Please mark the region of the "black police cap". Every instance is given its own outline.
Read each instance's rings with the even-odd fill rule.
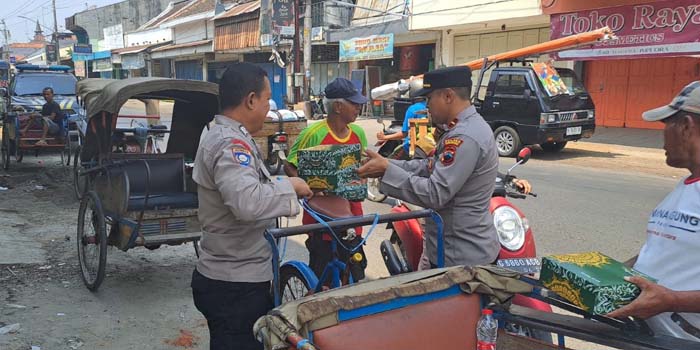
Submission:
[[[466,66],[456,66],[452,67],[442,68],[425,73],[423,77],[423,88],[416,93],[416,96],[425,96],[434,90],[446,88],[452,88],[467,87],[471,88],[472,84],[471,75],[471,69]]]

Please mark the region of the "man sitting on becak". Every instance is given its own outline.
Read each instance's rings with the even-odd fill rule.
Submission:
[[[42,92],[43,96],[46,101],[42,108],[41,114],[32,114],[21,134],[26,135],[30,127],[37,125],[41,127],[43,132],[41,138],[36,144],[38,146],[43,146],[47,145],[46,139],[47,135],[56,136],[60,136],[62,127],[63,118],[63,114],[58,103],[54,101],[54,90],[50,87],[45,87]]]
[[[324,106],[328,114],[326,119],[315,123],[305,128],[300,134],[290,150],[285,167],[286,174],[291,177],[298,176],[297,168],[298,164],[297,154],[299,150],[320,145],[345,144],[360,144],[363,151],[367,146],[367,141],[364,131],[360,126],[353,124],[360,112],[362,107],[368,100],[356,88],[351,81],[343,78],[337,78],[325,88]],[[319,278],[327,265],[333,258],[331,247],[331,236],[325,233],[321,235],[310,235],[306,242],[309,253],[309,266]],[[366,267],[366,258],[362,246],[357,250],[363,256],[362,263],[350,265],[353,280],[358,281],[364,278],[364,271]],[[350,201],[352,215],[363,216],[361,201]],[[343,245],[350,247],[356,247],[361,240],[362,227],[358,227],[356,231],[357,237]],[[347,261],[351,253],[342,246],[338,244],[338,258],[342,261]],[[302,220],[302,224],[312,224],[317,222],[305,211]],[[327,285],[327,280],[319,282]]]

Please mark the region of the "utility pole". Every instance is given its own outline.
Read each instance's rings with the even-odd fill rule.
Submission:
[[[299,16],[300,0],[294,0],[295,4],[294,15],[294,25],[295,33],[293,41],[294,51],[294,61],[292,78],[294,83],[292,84],[293,90],[294,102],[296,103],[300,102],[300,93],[299,89],[296,85],[296,74],[300,72],[301,68],[301,60],[300,62],[301,55],[300,44],[301,40],[300,39]]]
[[[57,19],[56,8],[56,0],[52,0],[53,13],[54,23],[54,42],[56,53],[56,64],[60,64],[60,50],[59,43]]]
[[[306,3],[304,19],[304,33],[303,37],[304,49],[304,81],[303,92],[304,100],[306,101],[310,100],[310,89],[311,67],[311,39],[312,17],[312,0],[306,0]]]
[[[2,31],[4,38],[4,44],[2,49],[3,55],[2,59],[9,60],[9,33],[6,26],[4,18],[0,23],[2,24]]]

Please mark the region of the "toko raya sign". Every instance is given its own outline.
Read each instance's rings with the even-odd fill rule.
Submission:
[[[608,26],[614,31],[617,38],[608,42],[559,52],[553,56],[559,59],[568,60],[574,59],[627,58],[691,55],[700,53],[700,3],[696,0],[669,0],[644,4],[615,7],[551,15],[551,38],[556,39],[589,31]]]

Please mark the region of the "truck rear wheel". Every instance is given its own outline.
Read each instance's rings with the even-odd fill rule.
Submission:
[[[522,145],[521,144],[520,138],[516,130],[508,126],[501,126],[495,130],[494,134],[497,146],[499,156],[504,157],[514,157],[520,150]]]
[[[544,151],[553,153],[561,151],[566,145],[568,143],[565,141],[561,142],[550,142],[544,143],[540,145]]]

